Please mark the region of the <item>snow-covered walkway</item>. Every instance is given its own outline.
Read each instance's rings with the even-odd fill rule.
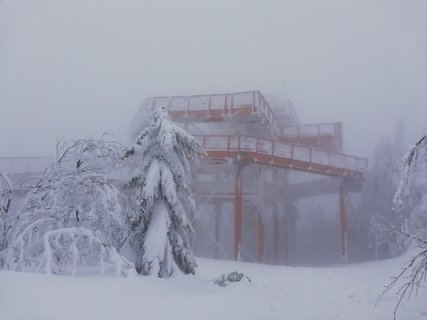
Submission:
[[[33,320],[138,319],[198,319],[256,319],[319,320],[323,319],[362,320],[392,320],[396,297],[394,293],[388,293],[379,305],[375,306],[377,297],[390,277],[398,272],[409,256],[395,259],[384,261],[345,265],[325,268],[283,267],[226,261],[217,261],[198,258],[199,268],[196,276],[187,276],[179,275],[170,280],[138,276],[131,278],[117,278],[90,276],[69,277],[0,271],[0,320]],[[417,297],[403,303],[398,313],[398,320],[427,320],[427,283],[424,283]],[[224,288],[213,284],[213,279],[234,270],[246,273],[253,282],[234,283]]]

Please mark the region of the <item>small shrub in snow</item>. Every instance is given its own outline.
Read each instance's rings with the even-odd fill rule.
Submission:
[[[8,239],[8,246],[3,256],[5,267],[10,269],[36,271],[60,274],[75,274],[79,265],[95,266],[101,273],[113,269],[119,274],[126,275],[133,269],[133,265],[124,259],[117,253],[123,243],[128,231],[127,200],[108,178],[112,174],[112,170],[120,168],[120,156],[124,150],[119,144],[107,141],[90,139],[91,140],[79,140],[61,145],[58,149],[56,158],[32,191],[27,195],[22,209],[16,217]]]
[[[228,286],[230,284],[234,282],[241,282],[243,279],[247,279],[247,281],[251,282],[251,279],[243,273],[240,273],[236,271],[235,271],[228,274],[222,274],[220,278],[214,280],[214,283],[222,287]]]
[[[139,274],[152,275],[156,274],[160,277],[168,277],[173,273],[176,265],[184,274],[194,274],[196,263],[190,246],[189,235],[193,230],[187,216],[187,211],[194,210],[195,205],[190,187],[190,170],[187,157],[194,158],[198,153],[202,152],[202,148],[196,139],[171,121],[165,107],[154,109],[151,125],[140,134],[131,150],[126,153],[125,157],[131,157],[137,161],[137,167],[130,182],[138,212],[132,223],[133,229],[129,242],[129,246],[134,253],[136,269]]]

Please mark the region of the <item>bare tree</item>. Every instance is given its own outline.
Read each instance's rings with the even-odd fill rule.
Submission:
[[[401,169],[402,173],[399,187],[394,198],[394,211],[398,214],[403,214],[402,211],[407,210],[411,210],[401,231],[396,232],[407,240],[407,245],[417,246],[419,252],[410,259],[402,269],[400,273],[393,277],[391,283],[385,287],[383,294],[396,286],[399,286],[398,290],[399,298],[394,311],[394,319],[396,319],[397,311],[401,303],[405,298],[409,299],[415,292],[416,295],[422,282],[426,280],[427,274],[427,169],[427,136],[423,136],[409,151],[403,160]]]
[[[398,121],[395,132],[393,136],[384,138],[377,144],[374,155],[374,160],[368,174],[367,179],[362,191],[359,208],[357,214],[352,217],[353,220],[349,228],[349,237],[355,239],[351,244],[358,246],[363,245],[363,251],[374,255],[376,259],[381,258],[387,258],[397,256],[403,253],[405,249],[400,242],[400,237],[396,234],[395,230],[399,230],[404,222],[405,218],[402,214],[396,214],[392,209],[394,196],[399,185],[399,168],[407,149],[405,142],[405,133],[402,121]]]

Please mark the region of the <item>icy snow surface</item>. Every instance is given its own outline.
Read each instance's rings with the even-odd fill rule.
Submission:
[[[130,278],[119,278],[92,276],[71,277],[0,271],[0,320],[24,319],[35,320],[136,319],[259,319],[263,320],[274,319],[301,320],[339,319],[346,320],[392,319],[396,298],[395,293],[388,293],[379,305],[375,306],[377,296],[390,277],[398,272],[403,263],[409,259],[409,255],[395,259],[384,261],[320,268],[290,267],[273,266],[227,261],[217,261],[198,258],[199,267],[196,276],[185,276],[180,274],[168,279],[138,276]],[[416,320],[427,319],[427,287],[425,282],[417,297],[404,302],[398,313],[398,320]],[[251,279],[252,283],[246,282],[234,283],[224,288],[214,285],[213,280],[221,275],[235,270],[246,273]]]

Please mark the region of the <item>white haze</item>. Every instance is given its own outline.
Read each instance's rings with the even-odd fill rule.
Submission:
[[[127,142],[130,121],[146,96],[230,92],[258,89],[266,93],[276,93],[292,99],[303,123],[344,121],[345,151],[370,158],[374,147],[382,136],[391,134],[396,119],[405,118],[410,143],[426,130],[427,98],[427,2],[423,0],[375,0],[279,1],[229,0],[204,1],[196,0],[177,1],[107,0],[2,0],[0,6],[0,156],[24,156],[53,155],[57,137],[71,138],[97,136],[110,129],[123,141]]]

